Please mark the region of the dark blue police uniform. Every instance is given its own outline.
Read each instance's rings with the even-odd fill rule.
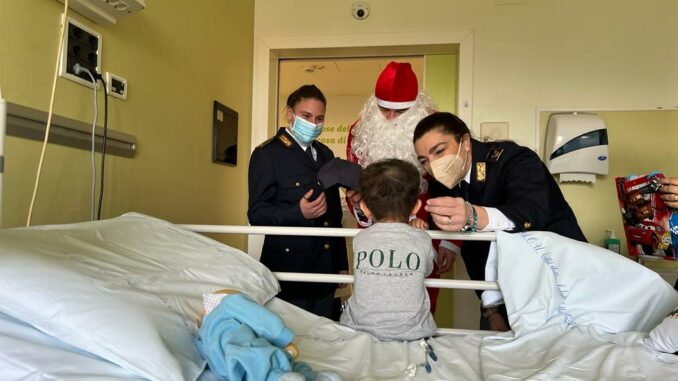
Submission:
[[[484,143],[471,138],[472,148],[472,161],[470,183],[466,186],[455,186],[451,190],[436,181],[431,182],[431,198],[445,196],[462,197],[473,205],[496,208],[515,224],[515,231],[550,231],[585,243],[586,239],[578,224],[574,214],[553,177],[536,153],[530,149],[508,141]],[[471,241],[463,241],[461,252],[470,278],[474,280],[484,280],[486,263],[489,249],[489,242]]]
[[[327,210],[325,214],[316,219],[306,220],[302,214],[299,203],[301,199],[311,188],[316,189],[311,199],[317,197],[322,190],[317,178],[318,169],[334,157],[332,151],[325,145],[316,141],[312,143],[317,155],[315,162],[284,128],[280,128],[275,137],[263,143],[254,150],[250,159],[249,170],[249,201],[248,216],[250,225],[317,227],[342,227],[342,210],[337,186],[325,191]],[[348,268],[345,238],[340,237],[286,236],[266,236],[260,261],[273,271],[284,272],[329,273],[335,274]],[[310,298],[321,298],[334,293],[337,284],[288,282],[281,282],[282,292],[277,296],[284,300]]]

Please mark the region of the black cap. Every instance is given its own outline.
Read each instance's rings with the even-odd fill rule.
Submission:
[[[359,186],[359,179],[362,169],[359,164],[338,158],[334,158],[322,166],[319,171],[317,177],[325,190],[337,185],[350,189],[354,189],[357,190]]]

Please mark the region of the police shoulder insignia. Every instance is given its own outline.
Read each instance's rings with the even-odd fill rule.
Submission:
[[[261,148],[269,144],[273,141],[274,138],[270,138],[265,141],[261,143],[257,146],[257,148]]]
[[[486,163],[484,162],[480,162],[476,163],[476,181],[479,182],[484,182],[486,179]]]
[[[494,149],[490,149],[485,159],[489,162],[497,162],[502,154],[504,150],[505,149],[499,148],[492,148]]]
[[[293,143],[292,142],[285,134],[280,134],[279,133],[278,138],[287,148],[291,147]]]

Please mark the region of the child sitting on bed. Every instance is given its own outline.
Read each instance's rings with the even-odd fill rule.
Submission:
[[[418,198],[420,186],[420,174],[412,164],[398,159],[389,159],[370,164],[360,175],[359,186],[362,197],[360,207],[375,224],[357,233],[353,241],[353,267],[355,278],[353,293],[340,319],[340,323],[358,330],[370,333],[381,340],[415,340],[431,336],[436,332],[436,326],[430,311],[430,302],[423,281],[432,271],[435,254],[429,234],[408,225],[410,216],[415,214],[421,205]]]

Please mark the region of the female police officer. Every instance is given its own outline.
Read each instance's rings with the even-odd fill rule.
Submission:
[[[430,186],[431,199],[427,201],[425,209],[430,212],[432,221],[439,229],[449,231],[488,231],[505,230],[518,231],[535,230],[550,231],[581,241],[586,240],[573,213],[552,176],[536,154],[530,149],[511,142],[500,142],[484,143],[471,138],[469,129],[462,120],[450,113],[437,112],[421,120],[415,130],[413,138],[418,158],[435,181]],[[472,280],[484,280],[489,242],[465,241],[460,251]],[[505,306],[482,308],[481,328],[508,330]]]
[[[342,213],[338,189],[334,187],[323,192],[317,181],[318,170],[335,156],[326,145],[314,140],[321,134],[327,100],[315,85],[304,85],[288,96],[286,113],[290,128],[280,128],[273,138],[263,143],[252,152],[249,169],[249,201],[248,218],[251,225],[325,227],[341,227]],[[282,236],[266,236],[260,261],[273,271],[319,273],[345,273],[348,269],[345,241],[342,237]],[[335,284],[319,284],[292,282],[281,282],[282,290],[278,297],[318,315],[332,318]]]

